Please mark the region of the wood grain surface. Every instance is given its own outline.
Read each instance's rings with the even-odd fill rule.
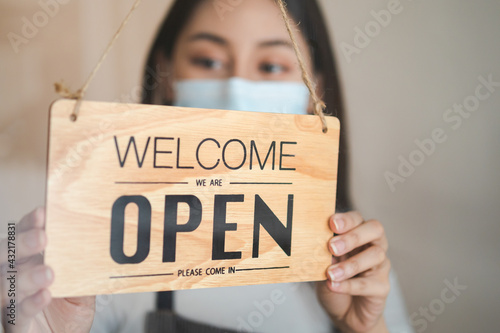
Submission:
[[[58,100],[51,106],[48,157],[48,176],[46,209],[48,244],[45,253],[45,262],[55,270],[55,280],[50,290],[54,297],[60,297],[289,282],[324,280],[326,269],[332,260],[326,244],[331,236],[328,220],[335,210],[339,130],[340,125],[337,118],[327,117],[329,131],[322,134],[320,118],[310,115],[294,115],[96,102],[82,102],[78,121],[69,121],[75,100]]]

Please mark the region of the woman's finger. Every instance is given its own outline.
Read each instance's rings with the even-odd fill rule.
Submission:
[[[359,276],[360,277],[371,277],[375,275],[384,279],[388,280],[391,268],[391,263],[390,261],[387,257],[380,265],[376,266],[373,267],[355,276],[355,278]]]
[[[0,264],[4,264],[8,263],[16,266],[21,264],[28,258],[39,253],[44,250],[47,244],[47,239],[45,231],[42,229],[35,228],[18,234],[14,241],[9,241],[8,237],[0,242]],[[8,261],[12,259],[12,262]]]
[[[335,256],[340,256],[349,253],[355,249],[370,243],[374,243],[380,246],[385,250],[387,250],[387,238],[386,240],[384,229],[381,223],[377,220],[369,220],[346,233],[335,236],[329,241],[329,246],[331,253]]]
[[[366,277],[358,277],[339,282],[333,281],[327,284],[329,289],[333,292],[352,295],[353,296],[377,296],[385,298],[388,294],[390,290],[390,284],[388,280],[380,281],[382,280]]]
[[[19,304],[19,317],[16,321],[16,326],[32,325],[32,323],[30,319],[37,315],[41,311],[51,302],[51,296],[50,292],[46,289],[41,289],[36,293],[25,299]],[[16,327],[19,329],[22,331],[22,327]]]
[[[43,256],[40,252],[35,255],[31,256],[27,258],[21,262],[17,262],[14,271],[20,272],[31,269],[33,267],[43,264]],[[9,271],[13,271],[9,266],[8,264],[3,264],[1,265],[0,266],[0,279],[3,281],[6,277]]]
[[[359,225],[363,223],[363,217],[359,212],[355,211],[351,211],[344,213],[337,213],[332,216],[329,221],[330,227],[333,232],[337,234],[342,234],[357,227]]]
[[[12,282],[15,284],[14,290],[16,295],[16,302],[19,303],[40,291],[40,290],[48,287],[53,282],[54,274],[51,268],[45,265],[39,265],[30,269],[24,270],[15,275],[13,281],[9,281],[9,275],[7,275],[4,282],[4,290],[8,292]],[[3,307],[6,304],[2,304]]]
[[[346,280],[356,275],[378,266],[382,264],[387,258],[385,250],[381,246],[373,245],[363,251],[342,262],[330,266],[327,271],[329,280],[337,282]]]
[[[15,265],[20,261],[39,252],[43,251],[47,243],[46,235],[43,229],[45,223],[44,210],[43,208],[37,208],[32,212],[23,217],[21,221],[16,226],[15,234],[11,235],[0,241],[0,264],[7,264],[11,258],[13,266]]]
[[[43,229],[45,225],[45,207],[38,207],[28,214],[23,217],[16,226],[17,232],[23,232],[34,228],[38,228]]]

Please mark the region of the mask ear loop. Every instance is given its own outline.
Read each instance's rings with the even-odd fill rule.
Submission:
[[[322,123],[322,128],[324,134],[328,131],[326,120],[324,113],[324,109],[327,107],[323,100],[319,98],[316,92],[315,88],[315,84],[313,83],[305,65],[300,49],[296,40],[294,32],[291,27],[290,22],[290,18],[287,11],[285,6],[283,0],[276,0],[277,4],[281,11],[282,17],[285,23],[286,28],[291,40],[293,47],[295,53],[299,64],[302,75],[303,82],[304,82],[308,89],[314,105],[314,113],[319,116]]]

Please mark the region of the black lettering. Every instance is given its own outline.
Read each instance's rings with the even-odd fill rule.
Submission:
[[[178,169],[194,169],[194,167],[192,166],[180,166],[180,153],[181,151],[180,146],[181,140],[182,139],[178,138],[177,145],[177,154],[176,165]]]
[[[255,195],[254,229],[253,244],[253,250],[252,257],[257,258],[259,254],[260,225],[262,225],[269,234],[287,255],[291,256],[291,241],[292,231],[293,209],[293,205],[294,195],[288,195],[287,218],[287,226],[285,227],[262,199],[259,195]]]
[[[134,136],[130,137],[129,143],[128,143],[126,151],[122,161],[121,157],[116,136],[114,136],[115,144],[119,161],[120,166],[123,168],[125,164],[128,153],[131,145],[133,144],[136,156],[137,161],[139,168],[141,168],[143,164],[146,154],[148,146],[150,141],[150,137],[148,137],[148,139],[146,143],[142,157],[142,159],[139,159],[139,155],[136,144]]]
[[[110,253],[114,261],[120,264],[136,264],[145,260],[149,253],[150,245],[151,215],[151,206],[149,201],[143,196],[122,196],[115,201],[112,207]],[[124,241],[125,207],[131,203],[135,203],[138,208],[138,223],[137,246],[136,253],[132,256],[127,256],[124,252]]]
[[[210,186],[222,186],[222,179],[211,179],[210,184]]]
[[[200,142],[200,143],[197,148],[196,155],[196,156],[198,163],[202,168],[207,170],[211,170],[217,167],[220,161],[220,159],[217,159],[217,161],[215,165],[211,167],[207,167],[202,164],[199,158],[199,151],[201,147],[201,145],[207,141],[212,141],[216,143],[218,148],[220,148],[220,145],[218,141],[212,138],[207,138]]]
[[[173,152],[171,151],[161,151],[157,150],[157,141],[160,140],[174,140],[174,138],[159,137],[155,137],[154,144],[154,162],[153,164],[154,168],[166,168],[170,169],[173,167],[171,166],[158,166],[156,163],[157,154],[170,154]]]
[[[240,195],[216,195],[214,200],[213,237],[212,260],[233,259],[241,259],[241,252],[238,251],[234,252],[225,252],[225,232],[237,230],[237,223],[226,223],[227,202],[244,202],[244,195]]]
[[[283,145],[286,144],[297,144],[297,142],[281,142],[280,145],[280,170],[291,170],[293,171],[297,169],[293,168],[286,168],[282,167],[282,163],[283,157],[295,157],[295,155],[285,154],[283,152]]]
[[[165,198],[164,225],[164,236],[163,243],[164,241],[163,254],[163,262],[175,262],[176,252],[176,237],[178,232],[190,232],[195,230],[200,225],[202,217],[202,205],[199,199],[193,195],[166,195]],[[187,203],[189,207],[189,218],[186,224],[177,225],[178,205],[181,202]]]
[[[244,144],[241,140],[236,139],[232,139],[232,140],[227,141],[223,148],[222,156],[223,160],[223,162],[228,169],[235,170],[240,169],[244,164],[246,160],[246,154],[247,156],[246,148]],[[231,142],[238,142],[243,148],[243,159],[240,165],[236,167],[232,167],[227,164],[225,156],[225,152],[227,147]]]
[[[250,170],[252,169],[253,161],[253,152],[254,150],[261,170],[263,170],[272,150],[272,170],[274,170],[275,166],[275,154],[276,142],[274,141],[272,142],[268,151],[265,159],[263,163],[261,163],[261,160],[258,153],[256,145],[254,140],[251,141],[250,156]]]

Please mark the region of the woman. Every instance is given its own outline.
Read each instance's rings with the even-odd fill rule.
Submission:
[[[39,209],[28,215],[20,222],[18,258],[25,258],[19,277],[19,318],[16,332],[88,332],[92,328],[92,332],[140,332],[144,330],[144,322],[149,323],[148,331],[155,332],[154,324],[163,317],[155,315],[156,300],[160,308],[171,309],[182,318],[176,322],[200,332],[203,325],[243,331],[282,332],[328,332],[334,327],[342,332],[364,332],[411,331],[407,324],[402,304],[395,294],[389,298],[396,313],[391,316],[384,312],[390,288],[390,263],[386,255],[387,243],[383,227],[378,220],[364,220],[360,214],[351,210],[347,183],[345,130],[341,138],[337,203],[337,212],[329,222],[335,235],[328,245],[333,257],[331,266],[325,268],[327,280],[316,284],[316,298],[310,284],[305,283],[252,286],[180,291],[173,293],[143,293],[107,296],[76,298],[52,299],[46,288],[54,281],[51,269],[41,264],[41,258],[35,254],[44,249],[47,242],[43,227],[44,223],[43,210]],[[278,8],[272,0],[233,1],[177,0],[161,28],[149,56],[144,84],[143,103],[258,111],[300,113],[312,112],[307,90],[301,80],[301,74]],[[317,90],[327,104],[327,113],[335,115],[343,122],[341,96],[326,28],[315,0],[287,0],[288,10],[295,23],[299,23],[298,43],[306,58],[308,69],[318,83]],[[258,98],[260,90],[270,92],[271,100]],[[205,331],[216,332],[205,326]]]

